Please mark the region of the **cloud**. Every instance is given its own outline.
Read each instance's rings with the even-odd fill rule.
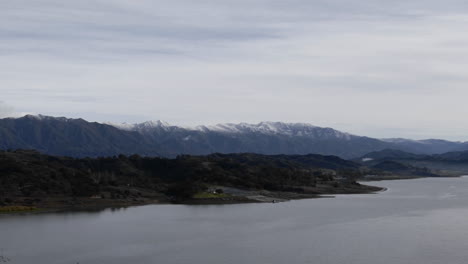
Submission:
[[[466,69],[468,36],[464,33],[468,19],[468,4],[458,0],[438,1],[433,0],[397,1],[320,0],[314,1],[228,0],[172,1],[88,0],[69,2],[54,0],[18,0],[0,2],[0,71],[2,99],[14,105],[18,111],[77,116],[100,121],[106,117],[131,122],[147,118],[161,119],[176,124],[190,124],[269,120],[310,122],[317,125],[330,126],[356,133],[379,137],[453,137],[468,141],[468,126],[460,121],[468,114],[463,99],[468,97]]]

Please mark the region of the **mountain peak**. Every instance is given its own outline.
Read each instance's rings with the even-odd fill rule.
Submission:
[[[227,123],[210,126],[199,126],[195,128],[196,130],[217,132],[224,133],[258,133],[272,135],[301,136],[319,138],[332,138],[349,139],[353,136],[351,134],[342,132],[329,128],[318,127],[307,123],[289,123],[265,121],[256,124],[242,123],[235,124],[233,123]]]
[[[148,128],[154,128],[165,127],[169,127],[170,125],[169,123],[159,120],[155,120],[157,121],[147,121],[142,123],[136,124],[137,127]]]
[[[160,120],[155,120],[157,121],[148,121],[141,123],[136,123],[132,124],[126,123],[119,123],[121,124],[115,123],[107,123],[105,124],[111,125],[122,130],[131,131],[148,132],[146,131],[157,129],[166,129],[172,126],[168,123]]]
[[[30,119],[45,121],[58,121],[67,122],[73,120],[84,120],[82,119],[74,119],[63,117],[56,117],[39,114],[36,115],[32,114],[28,114],[19,118]]]
[[[203,155],[217,152],[224,153],[236,153],[243,152],[269,154],[311,154],[335,155],[346,158],[352,158],[361,157],[367,153],[389,149],[394,149],[419,154],[432,154],[464,150],[468,149],[468,143],[451,142],[440,140],[417,141],[400,139],[384,140],[353,135],[330,128],[320,127],[305,123],[261,122],[255,124],[243,123],[234,124],[228,123],[209,126],[187,127],[174,126],[159,120],[133,124],[101,124],[94,122],[88,122],[82,119],[70,119],[63,117],[53,117],[41,115],[28,115],[21,118],[11,119],[0,119],[0,147],[4,149],[35,149],[52,154],[78,156],[84,156],[113,155],[123,153],[136,153],[144,155],[159,155],[171,157],[181,154]],[[397,156],[402,153],[392,153]]]

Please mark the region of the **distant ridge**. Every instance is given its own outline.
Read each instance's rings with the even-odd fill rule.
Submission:
[[[47,154],[77,157],[84,157],[111,156],[120,154],[173,157],[180,154],[204,155],[214,153],[240,153],[277,154],[312,154],[333,155],[348,159],[360,157],[368,153],[388,149],[392,149],[420,154],[438,154],[447,152],[468,150],[468,143],[434,140],[378,139],[354,135],[329,128],[318,127],[310,124],[302,123],[262,122],[255,124],[242,123],[236,124],[229,123],[210,126],[184,127],[174,126],[162,121],[150,121],[138,124],[116,124],[89,122],[82,119],[73,119],[62,117],[54,117],[39,115],[28,115],[20,118],[10,118],[0,119],[0,149],[34,149]]]

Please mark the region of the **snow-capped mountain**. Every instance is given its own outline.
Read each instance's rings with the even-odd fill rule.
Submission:
[[[240,134],[255,133],[269,135],[281,135],[288,136],[309,137],[325,139],[331,139],[336,138],[350,140],[353,136],[353,135],[335,130],[331,128],[324,128],[305,123],[294,123],[272,122],[261,122],[257,124],[241,123],[237,124],[233,123],[228,123],[206,126],[202,125],[194,127],[177,127],[189,131],[212,132],[231,134]],[[148,121],[143,123],[131,124],[124,123],[118,124],[108,123],[122,130],[133,131],[137,131],[143,133],[149,133],[162,130],[168,131],[175,128],[177,126],[171,126],[169,123],[158,120],[159,121]]]
[[[265,154],[312,154],[334,155],[346,158],[360,157],[370,152],[388,149],[394,149],[423,154],[431,154],[467,150],[467,143],[432,140],[419,141],[403,139],[389,139],[383,140],[353,135],[330,128],[325,128],[303,123],[262,122],[257,124],[240,123],[235,125],[231,123],[208,126],[186,127],[174,126],[162,121],[150,121],[138,124],[104,124],[77,119],[49,117],[40,115],[36,116],[29,115],[21,118],[10,118],[0,119],[0,149],[35,149],[48,154],[80,157],[87,156],[105,156],[123,154],[134,154],[173,157],[180,154],[204,155],[217,152],[222,153],[236,153],[247,152]]]
[[[349,140],[352,136],[351,134],[345,133],[329,128],[323,128],[305,123],[293,123],[271,122],[261,122],[257,124],[240,123],[236,124],[230,123],[214,125],[215,126],[199,126],[195,128],[200,131],[207,131],[225,133],[235,133],[239,134],[246,133],[255,133],[271,135],[300,136],[298,137],[311,137],[327,139],[336,138],[345,139]]]
[[[156,121],[148,121],[141,123],[136,123],[132,124],[126,123],[104,123],[113,126],[122,130],[131,131],[137,131],[143,133],[150,132],[156,129],[163,129],[165,130],[171,127],[169,123],[158,120]]]

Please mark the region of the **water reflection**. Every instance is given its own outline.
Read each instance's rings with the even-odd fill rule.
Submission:
[[[76,263],[143,263],[291,263],[369,264],[408,263],[464,263],[468,256],[465,249],[468,245],[468,178],[455,178],[451,179],[427,179],[381,182],[372,184],[390,188],[386,192],[368,195],[340,195],[332,199],[312,199],[272,204],[207,205],[202,206],[176,205],[153,205],[137,207],[41,214],[0,216],[0,252],[10,259],[10,263],[45,263],[49,264]]]

